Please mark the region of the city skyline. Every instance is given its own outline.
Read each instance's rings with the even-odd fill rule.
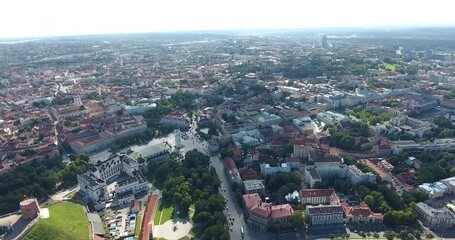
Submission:
[[[37,2],[25,0],[2,3],[4,9],[9,9],[0,16],[0,21],[4,23],[0,32],[0,38],[10,38],[79,35],[150,32],[165,32],[211,30],[286,29],[356,27],[361,28],[399,26],[435,26],[439,25],[450,26],[455,25],[455,19],[450,19],[450,11],[454,4],[446,0],[436,0],[430,5],[419,2],[408,3],[385,0],[378,4],[366,4],[356,0],[315,2],[300,2],[291,0],[263,2],[255,0],[246,2],[237,0],[227,2],[219,1],[215,4],[211,1],[204,0],[192,1],[170,1],[150,2],[139,0],[123,4],[119,2],[100,1],[92,2],[85,0],[64,4],[51,0],[46,0]]]

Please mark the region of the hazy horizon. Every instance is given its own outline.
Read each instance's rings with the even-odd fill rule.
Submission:
[[[237,0],[216,2],[207,0],[181,1],[176,0],[160,1],[131,0],[126,3],[102,0],[98,1],[83,0],[71,3],[52,0],[33,1],[29,0],[11,1],[1,4],[5,11],[0,17],[3,26],[0,30],[0,39],[17,38],[28,38],[52,36],[90,35],[105,34],[206,31],[279,30],[335,28],[371,28],[404,27],[455,26],[455,19],[451,17],[451,10],[455,4],[447,0],[434,0],[431,5],[424,2],[396,2],[392,0],[384,0],[378,3],[367,3],[358,0],[311,2],[304,2],[287,0],[275,1],[260,1],[256,0],[246,1]]]

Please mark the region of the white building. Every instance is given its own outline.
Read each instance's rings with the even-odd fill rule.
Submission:
[[[267,126],[272,125],[276,123],[278,123],[282,121],[282,118],[279,116],[272,114],[269,113],[265,111],[262,111],[260,116],[259,116],[257,120],[257,124],[260,126]]]
[[[321,205],[319,204],[325,205],[336,204],[336,202],[339,202],[334,189],[304,189],[306,190],[301,190],[300,195],[301,199],[301,203],[305,205],[307,204],[314,205]]]
[[[80,192],[91,201],[98,203],[104,202],[112,198],[107,188],[107,184],[111,182],[114,177],[125,174],[123,180],[118,182],[115,187],[115,197],[119,200],[119,204],[127,204],[131,197],[135,194],[141,191],[145,191],[148,192],[148,183],[142,174],[139,170],[139,166],[137,162],[124,155],[116,155],[103,161],[99,161],[92,165],[88,171],[77,176]]]
[[[330,111],[326,111],[328,112],[321,112],[316,115],[316,118],[320,121],[326,124],[335,125],[341,121],[348,120],[351,118],[343,114]]]
[[[252,129],[254,130],[244,131],[240,131],[237,133],[232,135],[233,140],[237,147],[240,147],[242,143],[243,143],[247,144],[251,146],[255,146],[260,144],[263,142],[262,137],[262,136],[258,130],[256,129]]]
[[[348,165],[347,178],[351,183],[356,185],[360,184],[369,183],[373,183],[376,181],[376,177],[373,173],[369,172],[365,173],[363,172],[358,168],[354,165],[350,165],[349,167]]]
[[[105,201],[109,199],[109,195],[106,182],[100,179],[93,175],[91,170],[88,170],[87,172],[80,174],[77,175],[78,184],[80,189],[80,193],[81,191],[85,197],[94,202],[100,202]]]
[[[186,129],[190,128],[190,122],[186,117],[180,116],[173,116],[167,115],[169,116],[162,117],[160,121],[161,124],[178,128]]]
[[[251,194],[258,193],[261,197],[265,195],[265,187],[263,181],[264,180],[245,180],[243,182],[246,194]]]
[[[312,189],[317,182],[322,182],[322,178],[321,177],[318,173],[315,168],[311,167],[309,168],[305,168],[305,181]]]
[[[268,164],[260,164],[261,172],[261,173],[264,177],[270,174],[275,174],[279,172],[283,172],[287,173],[291,171],[291,166],[286,163],[282,163],[280,166],[272,167]]]
[[[137,115],[143,114],[145,112],[156,107],[156,103],[149,104],[145,103],[140,103],[142,104],[132,105],[125,105],[123,106],[125,110],[128,114]]]
[[[435,182],[433,183],[425,183],[418,186],[418,190],[421,192],[426,193],[430,199],[437,198],[442,198],[447,191],[448,191],[448,186],[441,182]]]
[[[416,204],[415,209],[418,218],[422,221],[424,225],[430,228],[451,228],[455,227],[455,213],[445,207],[441,208],[434,208],[427,204],[428,203],[420,202]]]
[[[398,127],[403,130],[414,136],[420,137],[421,138],[430,132],[435,126],[434,124],[424,121],[406,116],[404,116],[400,117],[392,118],[390,121],[393,125]]]
[[[309,215],[311,220],[311,224],[314,225],[322,225],[339,224],[343,223],[344,220],[343,211],[342,207],[338,205],[326,205],[312,206],[308,205],[307,207],[306,205],[306,211]]]

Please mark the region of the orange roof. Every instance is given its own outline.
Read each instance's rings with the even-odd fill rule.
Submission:
[[[283,205],[279,205],[273,206],[271,207],[272,213],[271,212],[272,218],[278,219],[277,218],[289,217],[295,212],[290,204],[281,204]]]
[[[247,194],[243,195],[243,199],[245,203],[246,208],[249,209],[253,208],[255,206],[260,206],[262,203],[262,201],[258,193],[253,193],[255,194]]]
[[[157,202],[160,196],[156,195],[150,195],[148,199],[145,211],[142,222],[141,231],[139,238],[139,240],[148,240],[153,227],[153,220],[155,212]]]

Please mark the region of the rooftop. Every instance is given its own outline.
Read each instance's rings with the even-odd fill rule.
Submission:
[[[301,196],[304,197],[328,197],[335,193],[334,189],[306,189],[301,191]]]
[[[343,210],[341,206],[335,205],[321,205],[317,206],[307,206],[307,209],[310,215],[319,214],[324,214],[343,213]]]

